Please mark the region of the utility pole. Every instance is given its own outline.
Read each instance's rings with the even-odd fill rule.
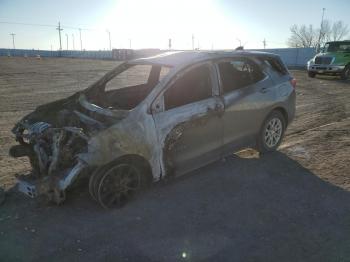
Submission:
[[[192,36],[192,50],[194,50],[195,49],[194,44],[194,38],[195,40],[194,35],[193,33]]]
[[[170,51],[172,47],[172,40],[170,37],[168,41],[168,47]]]
[[[263,41],[264,50],[265,48],[266,50],[266,44],[267,46],[265,38]]]
[[[66,50],[70,49],[69,48],[68,41],[68,34],[64,34],[66,35],[66,40],[67,46]]]
[[[318,41],[317,46],[317,53],[320,50],[321,40],[323,36],[322,33],[323,35],[323,26],[324,16],[325,8],[323,8],[322,11],[321,25],[320,30]]]
[[[237,37],[237,41],[239,41],[239,45],[241,48],[242,44],[242,43],[240,39],[238,38]]]
[[[72,40],[73,50],[75,50],[75,43],[74,38],[74,34],[72,34]]]
[[[131,46],[131,42],[132,44],[131,39],[129,39],[129,49],[131,49],[132,45]]]
[[[61,29],[60,22],[58,23],[58,27],[55,29],[58,30],[59,34],[59,40],[60,46],[60,50],[62,50],[61,35],[61,31],[63,31],[63,29]]]
[[[83,29],[79,28],[80,42],[80,46],[82,52],[83,49],[82,44],[81,31]]]
[[[109,49],[112,50],[111,43],[111,34],[109,30],[106,30],[108,34],[109,38]]]
[[[14,38],[16,34],[12,33],[10,34],[12,37],[13,49],[15,49],[15,42]]]

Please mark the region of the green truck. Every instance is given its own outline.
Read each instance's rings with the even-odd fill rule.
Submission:
[[[350,75],[350,39],[345,41],[341,41],[327,42],[322,50],[315,57],[308,61],[307,66],[308,76],[314,78],[316,74],[331,75],[340,75],[341,79],[345,80],[349,79]]]

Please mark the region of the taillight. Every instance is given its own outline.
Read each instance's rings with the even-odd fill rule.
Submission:
[[[296,88],[297,82],[295,78],[292,78],[290,81],[290,82],[294,89]]]

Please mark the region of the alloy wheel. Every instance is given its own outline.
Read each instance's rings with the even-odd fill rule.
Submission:
[[[282,136],[283,126],[283,125],[280,119],[278,118],[272,118],[267,124],[265,129],[264,136],[264,140],[267,147],[272,148],[278,144]]]
[[[138,169],[128,164],[120,164],[113,167],[106,172],[101,179],[99,184],[97,193],[99,202],[103,207],[107,208],[116,207],[120,207],[124,205],[140,188],[141,184],[140,174]]]

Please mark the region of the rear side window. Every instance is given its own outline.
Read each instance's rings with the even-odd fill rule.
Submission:
[[[238,89],[248,86],[257,82],[263,79],[265,75],[262,72],[258,65],[252,61],[248,59],[244,58],[235,58],[230,61],[220,62],[218,64],[219,69],[224,93],[226,93]]]
[[[268,58],[269,57],[265,58],[261,58],[261,61],[271,68],[272,68],[272,70],[282,75],[287,75],[288,73],[287,69],[286,68],[282,62],[281,63],[280,59],[272,58]]]

